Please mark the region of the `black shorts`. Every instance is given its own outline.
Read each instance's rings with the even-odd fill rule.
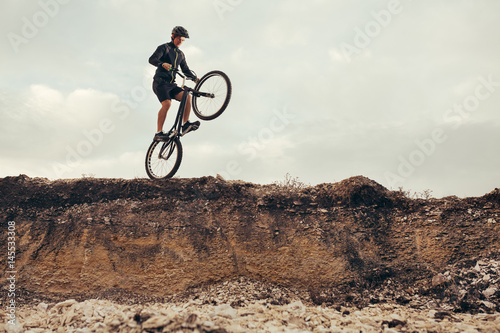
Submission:
[[[155,79],[153,82],[153,90],[157,97],[160,102],[160,103],[166,100],[176,99],[175,98],[175,97],[178,93],[183,91],[183,89],[179,87],[174,83],[169,83],[161,79]]]

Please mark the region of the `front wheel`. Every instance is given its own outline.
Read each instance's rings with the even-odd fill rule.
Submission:
[[[215,70],[204,75],[196,85],[194,89],[200,94],[194,92],[192,100],[193,110],[197,117],[203,120],[211,120],[216,118],[221,115],[226,108],[230,100],[232,89],[229,77],[221,71]]]
[[[145,164],[147,175],[152,179],[163,179],[170,178],[175,174],[179,167],[181,162],[183,152],[181,143],[179,139],[177,138],[164,142],[154,141],[150,146],[147,152]]]

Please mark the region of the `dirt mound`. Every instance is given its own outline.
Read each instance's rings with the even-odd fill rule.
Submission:
[[[253,280],[307,291],[313,302],[362,306],[386,299],[410,303],[417,295],[447,302],[451,311],[495,311],[499,308],[498,292],[490,288],[499,279],[490,271],[490,280],[464,287],[457,282],[473,276],[469,271],[460,272],[447,267],[469,262],[468,271],[480,261],[496,263],[500,249],[500,198],[498,189],[480,198],[410,199],[360,175],[337,183],[298,188],[275,185],[259,185],[237,181],[226,181],[211,177],[162,181],[89,178],[51,181],[22,175],[0,179],[0,225],[5,231],[10,223],[15,223],[18,302],[37,299],[62,300],[71,297],[81,301],[93,297],[124,301],[132,297],[137,301],[161,300],[200,287],[243,277]],[[7,244],[7,233],[1,233],[0,243]]]
[[[391,206],[392,202],[389,191],[384,187],[374,181],[362,176],[355,176],[334,184],[322,184],[317,186],[318,190],[318,198],[323,207],[340,206],[356,207],[365,206],[371,206],[375,205],[387,207]]]
[[[487,194],[482,197],[486,202],[489,202],[494,203],[500,205],[500,189],[496,188],[496,189]]]

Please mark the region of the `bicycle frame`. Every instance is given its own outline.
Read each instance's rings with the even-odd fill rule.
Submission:
[[[186,77],[176,69],[171,69],[181,76],[183,80],[181,87],[184,91],[178,110],[174,124],[171,129],[170,133],[174,134],[165,142],[159,152],[158,158],[168,159],[173,152],[171,143],[178,137],[184,136],[181,131],[182,125],[182,121],[188,96],[193,93],[199,96],[203,96],[207,97],[214,98],[214,94],[205,93],[195,90],[189,87],[185,86]],[[171,148],[166,157],[163,157],[163,154],[167,148],[167,147],[171,147]]]
[[[182,86],[180,87],[184,89],[184,91],[183,96],[182,96],[178,110],[174,124],[172,128],[171,127],[171,132],[175,134],[171,137],[174,138],[177,136],[182,136],[181,130],[182,126],[182,121],[188,96],[189,96],[190,92],[185,89],[184,86],[184,81]]]
[[[181,88],[185,91],[182,97],[174,124],[170,131],[175,134],[171,137],[174,138],[177,136],[182,136],[181,132],[182,122],[183,117],[188,96],[192,94],[198,97],[201,96],[212,98],[215,98],[214,94],[201,92],[189,87],[185,86],[186,77],[176,69],[170,69],[176,73],[183,78]]]

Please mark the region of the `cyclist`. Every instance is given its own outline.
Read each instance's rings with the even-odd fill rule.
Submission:
[[[196,82],[200,81],[188,67],[184,54],[179,48],[186,38],[190,38],[188,32],[183,26],[177,26],[172,29],[171,42],[160,45],[148,60],[150,64],[157,67],[153,82],[153,90],[161,104],[161,108],[158,113],[157,128],[157,132],[153,140],[164,140],[168,138],[169,133],[163,133],[163,127],[167,113],[171,105],[171,99],[174,98],[180,102],[184,93],[183,89],[176,85],[175,80],[176,73],[170,69],[180,67],[185,75]],[[186,102],[185,111],[183,115],[183,120],[182,133],[185,134],[191,131],[198,129],[200,125],[200,121],[189,122],[189,118],[191,106],[191,99],[189,95]]]

